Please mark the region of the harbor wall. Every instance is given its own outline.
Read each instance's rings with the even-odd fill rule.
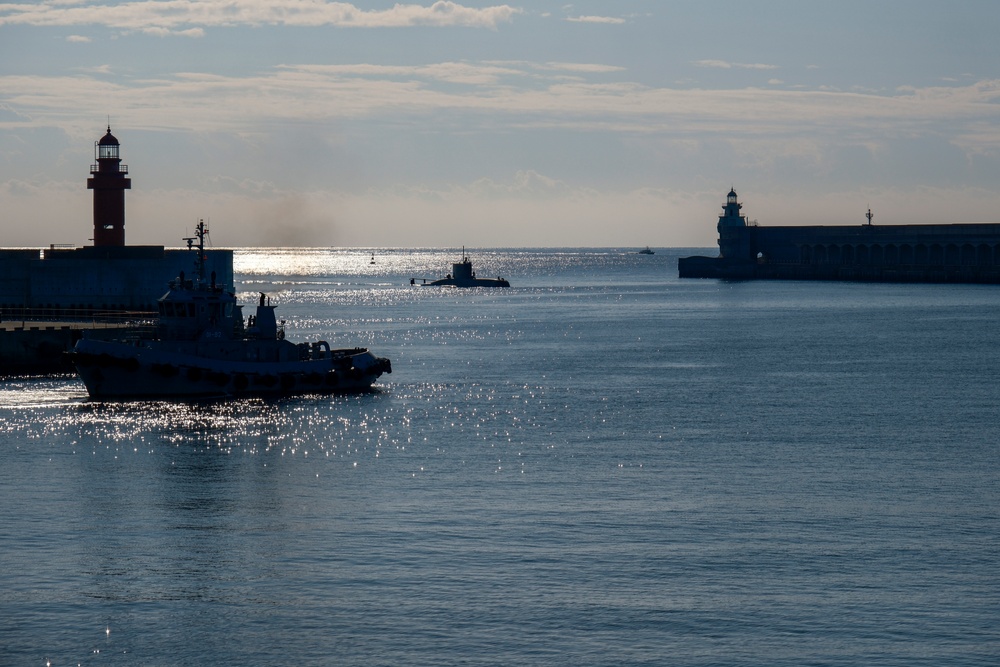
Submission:
[[[716,257],[688,257],[679,259],[678,270],[681,278],[829,280],[904,282],[943,282],[1000,284],[1000,224],[874,225],[844,226],[757,226],[752,224],[724,226],[720,223],[719,232],[720,255]]]
[[[88,247],[68,249],[25,250],[21,249],[0,250],[0,318],[39,316],[53,319],[86,317],[99,312],[132,311],[155,312],[157,300],[167,291],[168,283],[183,274],[189,278],[195,277],[197,251],[178,249],[165,249],[161,246],[123,246],[119,247]],[[217,283],[230,291],[234,291],[233,250],[206,250],[206,278],[214,271]]]

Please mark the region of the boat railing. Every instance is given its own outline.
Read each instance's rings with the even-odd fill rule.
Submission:
[[[313,342],[305,342],[297,344],[299,352],[299,357],[300,361],[311,361],[328,359],[332,359],[333,355],[329,345],[326,341],[321,340]]]
[[[129,172],[128,166],[120,164],[114,169],[117,173],[124,174],[128,174]],[[101,171],[100,164],[92,164],[90,173],[95,174]]]
[[[158,328],[156,324],[146,323],[134,324],[127,326],[117,338],[128,343],[136,343],[141,340],[147,340],[153,338],[158,332]]]

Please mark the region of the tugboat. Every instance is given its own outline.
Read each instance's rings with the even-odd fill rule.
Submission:
[[[655,254],[655,250],[654,252],[649,246],[647,246],[643,249],[638,251],[637,254],[650,255],[651,255]]]
[[[498,276],[494,279],[490,278],[477,278],[473,270],[471,261],[466,254],[463,246],[461,262],[452,263],[452,272],[444,278],[428,282],[424,278],[421,286],[441,286],[465,288],[470,287],[510,287],[509,281]],[[410,285],[416,284],[416,279],[411,278]]]
[[[244,321],[241,308],[234,295],[216,284],[214,272],[207,283],[204,276],[204,242],[207,231],[203,221],[199,221],[195,237],[185,239],[190,251],[197,240],[196,278],[192,280],[181,275],[169,284],[169,291],[158,300],[159,321],[155,328],[135,329],[119,340],[100,340],[84,336],[69,354],[92,399],[122,399],[168,397],[194,398],[251,395],[286,395],[300,393],[342,393],[368,390],[383,373],[391,373],[390,359],[376,357],[365,348],[332,349],[326,341],[294,343],[284,339],[284,319],[279,324],[269,298],[262,292],[255,314]]]

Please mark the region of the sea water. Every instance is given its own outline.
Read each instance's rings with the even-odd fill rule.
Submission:
[[[460,290],[419,286],[450,271],[460,250],[237,250],[237,290],[246,304],[268,293],[292,340],[322,337],[335,346],[367,346],[394,365],[371,394],[198,402],[93,402],[75,377],[12,378],[0,381],[0,665],[995,665],[1000,658],[1000,387],[1000,289],[992,286],[678,280],[675,249],[644,257],[629,249],[490,250],[470,253],[479,276],[509,278],[512,288]]]

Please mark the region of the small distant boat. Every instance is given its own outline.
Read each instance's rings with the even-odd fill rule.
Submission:
[[[441,286],[465,288],[470,287],[510,287],[509,281],[500,277],[494,278],[478,278],[473,270],[471,261],[466,254],[463,246],[461,261],[452,264],[452,273],[448,274],[445,278],[431,281],[423,279],[422,286]],[[411,278],[410,285],[416,284],[416,279]]]
[[[204,222],[199,222],[197,233],[197,277],[189,280],[182,275],[170,284],[168,292],[159,300],[159,321],[154,331],[135,330],[122,340],[101,340],[84,336],[68,354],[92,398],[178,397],[183,398],[367,391],[382,373],[392,373],[389,359],[377,357],[364,348],[332,349],[326,341],[294,343],[285,339],[283,321],[277,322],[273,306],[262,292],[255,314],[245,322],[235,296],[216,284],[214,271],[210,281],[204,280]],[[190,250],[195,239],[187,239]]]
[[[644,249],[640,250],[637,254],[649,255],[653,255],[656,253],[648,246],[647,245]]]

